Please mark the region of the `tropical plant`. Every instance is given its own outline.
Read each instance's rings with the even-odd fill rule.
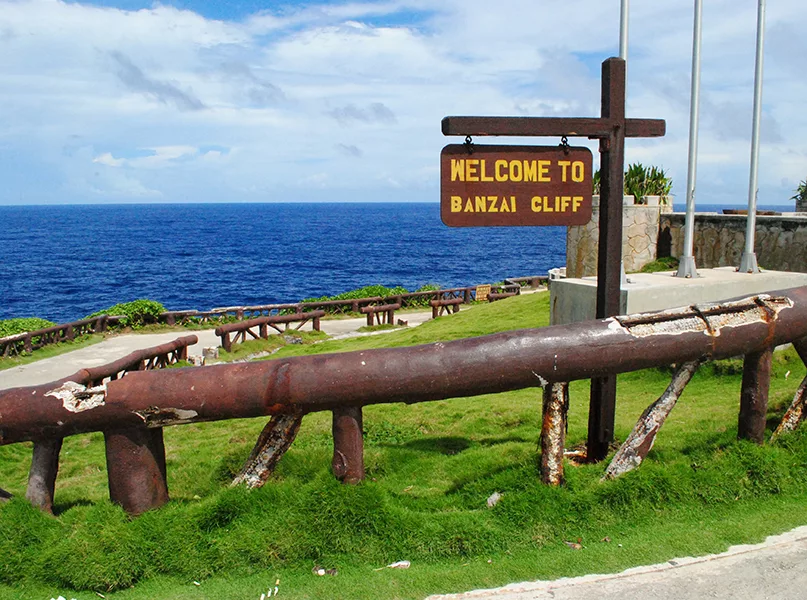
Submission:
[[[666,204],[669,200],[672,184],[672,180],[668,177],[663,169],[654,166],[646,167],[640,163],[630,164],[624,175],[624,194],[634,196],[634,202],[638,204],[646,204],[646,196],[660,196],[661,202]],[[593,194],[601,194],[601,175],[599,169],[592,176]]]
[[[54,322],[35,317],[29,317],[25,318],[16,318],[4,320],[0,320],[0,337],[12,336],[21,333],[29,332],[47,328],[56,324]]]
[[[156,301],[145,299],[140,299],[125,303],[120,303],[103,310],[95,312],[86,318],[91,318],[105,314],[113,316],[124,316],[125,318],[120,324],[131,327],[137,329],[150,322],[155,322],[160,314],[166,311],[165,307],[160,303]]]
[[[799,186],[797,187],[795,195],[790,198],[796,202],[796,210],[807,210],[807,180],[800,182]]]

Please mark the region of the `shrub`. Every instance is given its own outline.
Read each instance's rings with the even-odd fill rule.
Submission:
[[[666,203],[671,192],[672,182],[671,178],[667,177],[664,170],[655,166],[645,167],[640,163],[630,165],[624,175],[624,194],[633,195],[636,204],[644,204],[646,196],[661,196],[662,202]],[[592,176],[593,194],[601,194],[601,173],[598,169]]]
[[[796,201],[796,210],[798,211],[807,210],[807,180],[800,182],[799,186],[797,187],[796,192],[790,199]]]
[[[112,316],[124,316],[125,318],[120,325],[129,326],[136,329],[150,322],[155,322],[160,314],[166,311],[165,307],[160,303],[156,301],[145,299],[140,299],[130,302],[117,304],[106,309],[91,314],[86,318],[90,318],[106,314]]]
[[[0,320],[0,337],[5,337],[15,335],[21,333],[34,331],[50,327],[56,325],[54,322],[35,317],[29,317],[27,318],[16,318],[4,320]]]

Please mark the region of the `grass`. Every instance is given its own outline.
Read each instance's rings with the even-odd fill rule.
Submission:
[[[210,362],[230,362],[248,359],[252,356],[265,353],[273,354],[283,347],[296,344],[309,345],[327,338],[327,334],[317,331],[298,331],[290,330],[280,334],[272,334],[266,339],[251,339],[243,343],[233,345],[229,352],[220,347],[219,352],[219,360]]]
[[[606,464],[567,466],[567,486],[552,489],[538,483],[537,450],[541,409],[538,389],[412,405],[371,406],[364,410],[366,481],[358,486],[340,486],[330,474],[330,414],[306,415],[299,436],[266,486],[258,490],[230,489],[227,484],[249,452],[266,419],[239,420],[165,428],[171,504],[132,520],[107,499],[103,438],[99,432],[65,439],[56,498],[57,518],[44,516],[18,498],[0,507],[0,598],[94,598],[96,590],[113,599],[178,598],[257,598],[279,578],[281,594],[289,598],[421,598],[428,594],[502,585],[511,581],[616,571],[681,555],[721,551],[731,544],[750,542],[806,522],[802,510],[807,497],[807,434],[800,431],[764,448],[735,440],[740,379],[737,360],[705,365],[686,389],[642,468],[614,482],[599,482]],[[282,347],[274,356],[406,345],[547,324],[548,294],[531,294],[476,307],[408,329],[377,336]],[[620,376],[616,436],[624,440],[641,411],[661,393],[669,381],[670,370],[654,369]],[[770,425],[783,413],[805,370],[792,350],[775,354],[770,399]],[[0,447],[0,486],[22,496],[30,457],[29,444]],[[568,446],[583,443],[586,432],[588,382],[572,383]],[[312,575],[313,566],[339,569],[336,578]],[[396,560],[411,560],[409,570],[377,569]],[[583,550],[572,550],[562,542],[582,538]],[[495,491],[503,496],[491,510],[485,501]]]
[[[45,346],[30,353],[26,353],[16,356],[0,357],[0,370],[3,370],[28,364],[41,360],[57,356],[101,342],[105,338],[103,334],[90,334],[82,336],[71,342],[62,342],[55,344]]]
[[[644,273],[651,273],[669,271],[678,269],[679,260],[674,257],[661,257],[643,266],[639,272]]]

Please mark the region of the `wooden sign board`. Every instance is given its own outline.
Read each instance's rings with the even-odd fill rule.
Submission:
[[[476,286],[476,301],[482,302],[487,301],[489,296],[491,292],[491,284],[484,284]]]
[[[441,153],[441,219],[446,225],[454,227],[485,226],[519,226],[582,225],[588,223],[592,214],[592,153],[586,147],[497,146],[473,145],[471,150],[464,144],[453,144],[444,147]]]

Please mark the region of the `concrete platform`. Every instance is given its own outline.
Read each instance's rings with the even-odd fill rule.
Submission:
[[[698,278],[674,278],[674,272],[636,273],[628,276],[629,283],[623,285],[621,292],[620,314],[657,311],[669,308],[723,300],[807,285],[807,273],[800,273],[776,271],[764,271],[757,274],[739,273],[733,266],[711,269],[700,269]],[[550,288],[551,324],[564,324],[594,319],[596,299],[596,277],[552,280]]]

